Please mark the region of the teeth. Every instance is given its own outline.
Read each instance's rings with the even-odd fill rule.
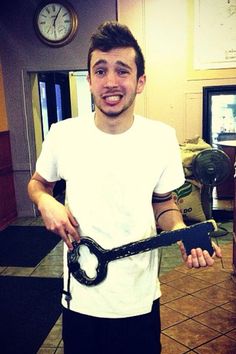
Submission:
[[[116,102],[120,100],[120,96],[116,95],[118,96],[109,96],[105,98],[106,100],[112,102]]]

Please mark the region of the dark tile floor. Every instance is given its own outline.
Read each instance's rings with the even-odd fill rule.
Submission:
[[[213,267],[189,270],[182,264],[177,266],[160,276],[163,295],[161,299],[162,331],[163,354],[170,354],[194,353],[207,354],[231,354],[236,353],[236,279],[232,273],[232,233],[227,234],[229,235],[216,239],[221,246],[223,252],[223,256],[222,260],[218,259]],[[232,223],[224,224],[230,232],[232,230]],[[168,249],[163,251],[169,253],[173,250]],[[167,256],[171,259],[172,255]]]
[[[198,353],[203,354],[236,354],[236,280],[232,273],[232,222],[228,221],[222,225],[230,232],[225,236],[216,239],[223,249],[223,260],[217,259],[213,267],[201,269],[188,270],[182,262],[177,245],[161,249],[160,276],[162,293],[161,304],[163,354]],[[38,277],[62,277],[62,241],[34,268],[18,268],[12,267],[0,268],[1,276],[8,275]],[[38,354],[63,354],[63,344],[61,336],[61,318],[59,318],[45,340]],[[19,219],[14,224],[40,225],[42,220],[38,219]]]

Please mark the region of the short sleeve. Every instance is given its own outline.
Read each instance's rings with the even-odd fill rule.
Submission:
[[[177,139],[175,131],[173,128],[171,128],[168,139],[166,139],[165,148],[166,149],[165,154],[166,161],[164,166],[163,171],[153,191],[160,194],[169,192],[179,187],[183,184],[185,180],[183,168],[181,159],[180,148]]]
[[[61,179],[60,178],[58,171],[58,163],[56,151],[57,151],[56,147],[58,144],[58,139],[56,129],[56,125],[52,124],[50,129],[42,145],[42,150],[36,163],[36,172],[40,174],[43,178],[50,182],[54,182]]]

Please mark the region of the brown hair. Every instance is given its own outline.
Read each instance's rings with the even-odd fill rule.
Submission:
[[[137,68],[137,79],[144,74],[145,70],[145,63],[143,55],[140,47],[137,41],[127,26],[121,24],[116,21],[107,21],[99,26],[97,30],[96,30],[91,37],[89,50],[88,53],[87,66],[90,73],[90,67],[92,52],[97,49],[102,51],[107,52],[115,48],[123,48],[130,47],[134,48],[135,52],[135,61]]]

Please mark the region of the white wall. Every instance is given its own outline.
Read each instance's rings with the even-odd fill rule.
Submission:
[[[139,42],[145,55],[146,63],[147,84],[144,94],[137,99],[136,112],[167,123],[176,128],[179,141],[182,142],[186,139],[198,135],[202,136],[202,87],[207,86],[236,84],[236,69],[231,69],[196,72],[191,70],[192,56],[193,26],[193,19],[192,14],[193,4],[193,0],[174,0],[170,1],[162,0],[118,0],[118,20],[122,23],[128,25]]]

